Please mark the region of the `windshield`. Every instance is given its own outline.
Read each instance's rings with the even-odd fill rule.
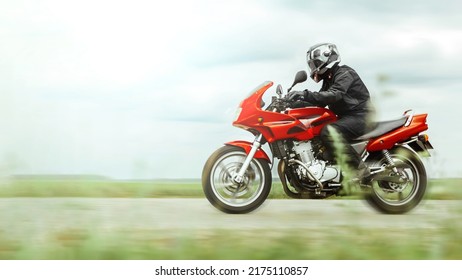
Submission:
[[[253,89],[253,90],[248,93],[246,97],[248,98],[249,97],[255,93],[260,89],[266,86],[271,83],[273,82],[267,81],[266,81],[262,83]]]

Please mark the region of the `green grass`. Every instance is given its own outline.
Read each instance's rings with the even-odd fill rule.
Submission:
[[[39,238],[34,238],[34,233],[30,233],[26,238],[10,234],[4,229],[0,229],[0,259],[168,259],[333,259],[395,259],[399,260],[412,259],[462,259],[462,224],[457,220],[442,219],[428,228],[382,229],[369,229],[354,227],[302,230],[228,230],[204,230],[158,231],[138,229],[115,229],[108,231],[97,226],[51,229]],[[53,180],[21,179],[0,183],[0,197],[104,197],[113,198],[126,197],[130,198],[153,197],[180,197],[184,198],[203,197],[202,189],[199,181],[178,181],[126,182],[106,180]],[[427,199],[462,199],[462,179],[430,180]],[[279,183],[275,182],[270,198],[286,198]]]
[[[192,183],[186,182],[135,181],[93,180],[12,180],[0,186],[0,197],[81,197],[102,198],[106,197],[111,198],[129,198],[162,197],[199,197],[203,196],[200,184],[196,182]]]
[[[446,179],[430,180],[428,187],[427,196],[428,198],[433,199],[450,200],[454,199],[458,200],[462,200],[462,178],[448,178]]]
[[[93,180],[71,179],[67,180],[37,179],[11,179],[11,180],[0,182],[0,197],[66,197],[113,198],[164,198],[168,197],[185,198],[200,198],[204,197],[200,181],[198,180],[191,180],[187,181],[181,180],[149,181],[127,181],[105,180]],[[462,179],[440,179],[429,181],[426,199],[440,199],[444,200],[453,199],[462,199]],[[274,181],[269,198],[282,199],[287,197],[284,193],[280,182]],[[340,197],[344,200],[352,197]]]
[[[221,260],[232,259],[276,260],[305,259],[338,260],[343,259],[368,260],[427,260],[436,259],[441,260],[462,259],[462,229],[458,227],[441,227],[433,230],[411,229],[399,231],[346,228],[336,232],[329,230],[315,230],[308,232],[299,230],[287,231],[197,231],[177,233],[165,233],[150,231],[121,231],[101,234],[82,230],[67,230],[50,234],[47,239],[40,242],[34,242],[26,240],[19,241],[5,238],[0,234],[0,259],[43,259],[98,260],[155,259],[170,260],[217,259]]]

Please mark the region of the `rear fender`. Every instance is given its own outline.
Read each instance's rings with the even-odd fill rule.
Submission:
[[[422,135],[418,137],[414,137],[409,141],[403,144],[407,145],[413,150],[420,155],[424,157],[429,157],[431,156],[428,150],[433,149],[433,147],[429,141]]]
[[[225,143],[225,145],[234,146],[242,148],[245,152],[247,154],[249,154],[253,144],[251,142],[245,141],[233,141],[231,142]],[[266,153],[260,148],[259,148],[256,153],[254,157],[255,158],[259,159],[263,159],[271,163],[271,161]]]

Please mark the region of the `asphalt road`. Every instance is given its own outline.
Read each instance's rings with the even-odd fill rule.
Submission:
[[[405,215],[384,215],[378,213],[360,200],[269,200],[260,208],[250,214],[240,215],[231,215],[222,213],[211,206],[206,199],[122,199],[112,198],[108,199],[80,198],[9,198],[0,200],[0,235],[13,237],[38,239],[45,238],[48,233],[76,229],[94,229],[105,232],[128,230],[160,230],[175,231],[211,229],[238,229],[242,230],[265,229],[277,230],[282,229],[326,229],[336,227],[351,227],[389,229],[421,228],[425,229],[436,228],[445,223],[461,223],[462,213],[462,202],[457,200],[449,201],[425,201],[417,208]]]

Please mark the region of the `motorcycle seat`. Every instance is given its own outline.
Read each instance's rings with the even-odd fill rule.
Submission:
[[[380,122],[376,122],[373,126],[372,130],[361,136],[354,140],[359,141],[363,141],[375,138],[391,131],[403,126],[406,122],[408,116],[404,116],[399,119],[387,121]]]

